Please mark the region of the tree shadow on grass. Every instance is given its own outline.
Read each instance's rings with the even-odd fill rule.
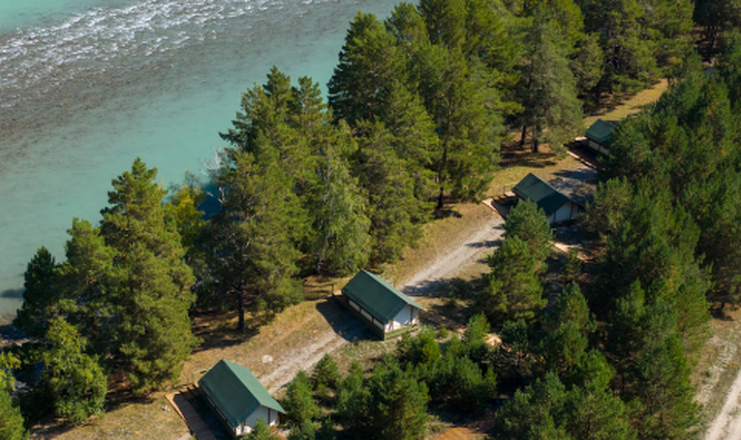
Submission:
[[[193,326],[193,334],[197,337],[201,338],[202,343],[192,351],[196,353],[216,348],[222,349],[238,345],[255,336],[259,333],[259,327],[265,322],[262,318],[245,316],[245,329],[241,331],[236,330],[236,325],[232,325],[231,319],[224,319],[226,315],[220,315],[216,313],[203,313],[196,317],[196,325]],[[227,313],[226,317],[231,316]]]

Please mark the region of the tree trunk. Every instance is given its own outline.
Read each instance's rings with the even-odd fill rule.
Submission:
[[[534,153],[538,153],[539,151],[539,141],[534,137],[532,144],[532,152]]]
[[[238,293],[238,322],[237,331],[244,331],[245,327],[245,317],[244,290],[240,289]]]
[[[525,142],[526,135],[527,131],[527,126],[525,125],[523,125],[522,129],[522,133],[520,143],[520,147],[524,146]]]
[[[447,138],[443,142],[443,151],[442,158],[438,172],[438,182],[440,185],[440,191],[438,199],[437,209],[442,209],[444,202],[443,195],[444,197],[444,181],[444,172],[447,160]]]

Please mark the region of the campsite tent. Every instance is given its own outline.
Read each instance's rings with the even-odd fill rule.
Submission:
[[[583,212],[583,208],[573,201],[567,196],[554,188],[546,182],[533,174],[531,172],[513,188],[513,192],[521,199],[531,201],[544,211],[551,224],[575,218],[579,213]]]
[[[342,290],[343,297],[341,301],[360,319],[366,323],[373,331],[384,339],[396,336],[409,330],[418,323],[420,310],[425,310],[419,304],[381,278],[362,269],[348,283]]]
[[[236,437],[250,432],[259,418],[264,419],[269,426],[277,424],[279,420],[279,413],[285,413],[285,411],[256,378],[248,368],[222,359],[199,381],[199,385],[208,401],[228,428],[229,432]]]

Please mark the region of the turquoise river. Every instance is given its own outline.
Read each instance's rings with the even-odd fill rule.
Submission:
[[[165,186],[182,182],[186,172],[202,174],[213,161],[214,152],[224,146],[217,133],[226,130],[239,107],[240,93],[257,83],[262,84],[272,64],[296,79],[307,75],[324,86],[331,75],[349,23],[359,10],[386,17],[396,2],[389,0],[71,0],[0,0],[0,317],[0,322],[9,320],[22,302],[23,272],[38,247],[45,246],[62,262],[67,230],[75,216],[96,223],[100,220],[99,211],[106,206],[111,179],[128,169],[137,156],[159,170],[159,178]]]

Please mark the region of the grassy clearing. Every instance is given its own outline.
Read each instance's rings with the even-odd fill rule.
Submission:
[[[638,113],[645,106],[658,100],[661,95],[668,87],[668,81],[665,79],[662,80],[648,89],[642,91],[617,105],[613,108],[602,109],[589,116],[584,119],[585,128],[590,126],[598,119],[602,119],[609,122],[618,122],[628,116]]]
[[[532,153],[528,151],[523,151],[517,150],[509,152],[506,167],[498,171],[495,175],[489,187],[488,196],[498,196],[511,191],[514,186],[525,177],[528,173],[532,173],[545,180],[549,181],[561,175],[566,171],[578,168],[583,167],[582,163],[570,156],[560,157],[552,153]]]
[[[189,431],[180,417],[171,407],[162,393],[157,393],[146,401],[134,402],[122,402],[115,408],[109,409],[104,418],[96,419],[84,426],[65,431],[60,430],[57,425],[48,425],[34,429],[31,438],[54,438],[62,440],[123,439],[135,440],[166,439],[180,439],[189,435]]]

